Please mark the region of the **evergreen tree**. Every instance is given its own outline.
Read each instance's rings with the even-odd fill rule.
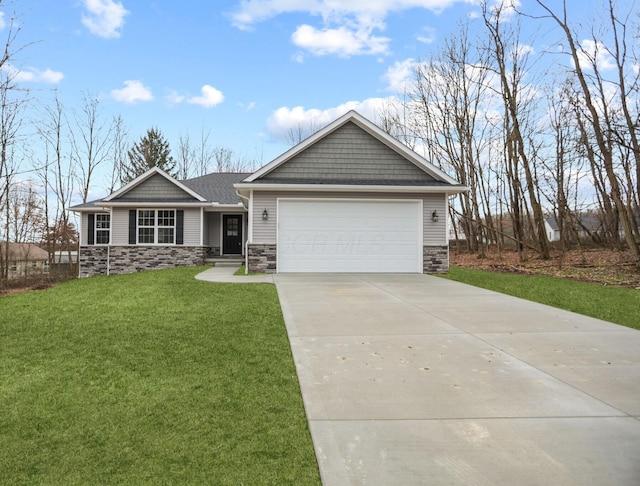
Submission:
[[[122,183],[125,184],[129,182],[153,167],[157,167],[164,171],[173,177],[177,176],[176,166],[177,164],[175,160],[171,155],[168,141],[164,137],[158,128],[151,128],[147,132],[128,152],[129,164],[123,167],[122,174]]]

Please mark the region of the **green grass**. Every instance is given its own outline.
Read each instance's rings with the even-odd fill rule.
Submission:
[[[249,275],[247,276],[256,275],[265,275],[265,273],[257,272],[251,272],[245,273],[245,265],[243,265],[233,274],[236,276],[244,276]]]
[[[500,292],[597,318],[631,327],[640,330],[640,290],[578,281],[552,277],[500,273],[459,267],[451,267],[445,278]]]
[[[127,275],[74,280],[43,291],[0,297],[0,476],[2,484],[65,484],[164,484],[320,484],[319,475],[275,286],[207,283],[192,278],[203,268],[184,268]]]

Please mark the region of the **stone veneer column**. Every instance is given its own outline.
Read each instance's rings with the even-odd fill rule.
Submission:
[[[248,244],[247,248],[248,256],[248,271],[252,272],[276,273],[277,245],[275,244]]]
[[[79,277],[87,277],[99,275],[106,275],[108,267],[108,248],[105,246],[81,246],[79,250]]]
[[[423,246],[423,272],[431,274],[436,273],[446,273],[449,268],[449,246]]]

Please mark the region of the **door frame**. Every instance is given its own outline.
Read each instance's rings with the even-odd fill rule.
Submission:
[[[244,217],[244,213],[221,213],[220,222],[220,256],[233,255],[244,256],[244,223],[245,219]],[[239,234],[241,245],[241,249],[239,253],[225,253],[224,241],[225,237],[225,222],[226,216],[240,217],[240,223],[239,228],[240,234]]]

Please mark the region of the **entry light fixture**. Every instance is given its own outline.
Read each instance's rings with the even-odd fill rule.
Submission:
[[[269,216],[268,214],[268,210],[265,208],[262,213],[262,219],[265,221],[267,221]]]
[[[433,223],[437,223],[439,219],[439,217],[437,211],[438,210],[434,210],[431,216],[432,221]]]

